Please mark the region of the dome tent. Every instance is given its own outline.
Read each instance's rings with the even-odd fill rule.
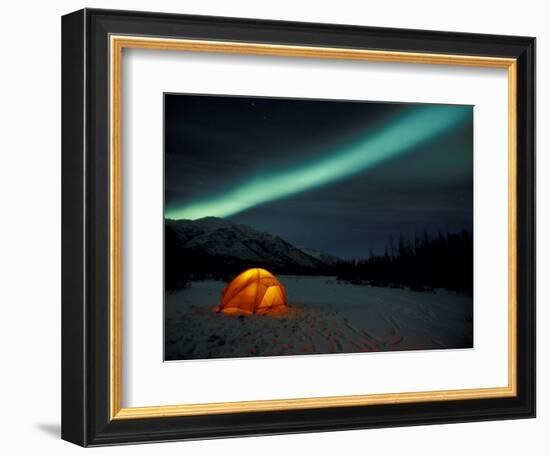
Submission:
[[[284,287],[271,273],[264,269],[258,268],[252,268],[243,272],[233,279],[223,290],[221,304],[216,311],[228,314],[242,314],[267,313],[276,310],[283,310],[286,306],[286,295]]]

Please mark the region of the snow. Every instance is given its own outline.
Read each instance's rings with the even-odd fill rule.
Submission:
[[[276,315],[230,316],[213,312],[220,301],[225,282],[210,280],[192,282],[189,288],[166,294],[165,309],[165,360],[309,354],[317,354],[461,348],[473,348],[473,298],[442,290],[431,292],[417,292],[406,289],[375,287],[338,282],[334,277],[277,276],[286,289],[289,308],[287,313]]]

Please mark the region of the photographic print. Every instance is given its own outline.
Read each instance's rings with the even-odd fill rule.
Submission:
[[[473,106],[434,104],[180,94],[166,93],[164,97],[165,207],[164,257],[165,261],[164,350],[165,361],[201,359],[473,348]]]

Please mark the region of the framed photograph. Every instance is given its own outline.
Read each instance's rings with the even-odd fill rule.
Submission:
[[[62,149],[63,206],[62,267],[62,438],[82,446],[535,417],[535,191],[535,38],[86,9],[62,17]]]

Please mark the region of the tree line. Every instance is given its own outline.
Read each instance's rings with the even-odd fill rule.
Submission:
[[[463,230],[457,233],[439,233],[435,235],[430,235],[426,232],[416,235],[412,238],[401,234],[397,239],[389,238],[383,255],[371,255],[365,259],[356,259],[340,262],[336,267],[337,279],[359,284],[363,283],[375,286],[405,286],[417,291],[441,288],[472,294],[473,290],[473,237],[470,231]]]

